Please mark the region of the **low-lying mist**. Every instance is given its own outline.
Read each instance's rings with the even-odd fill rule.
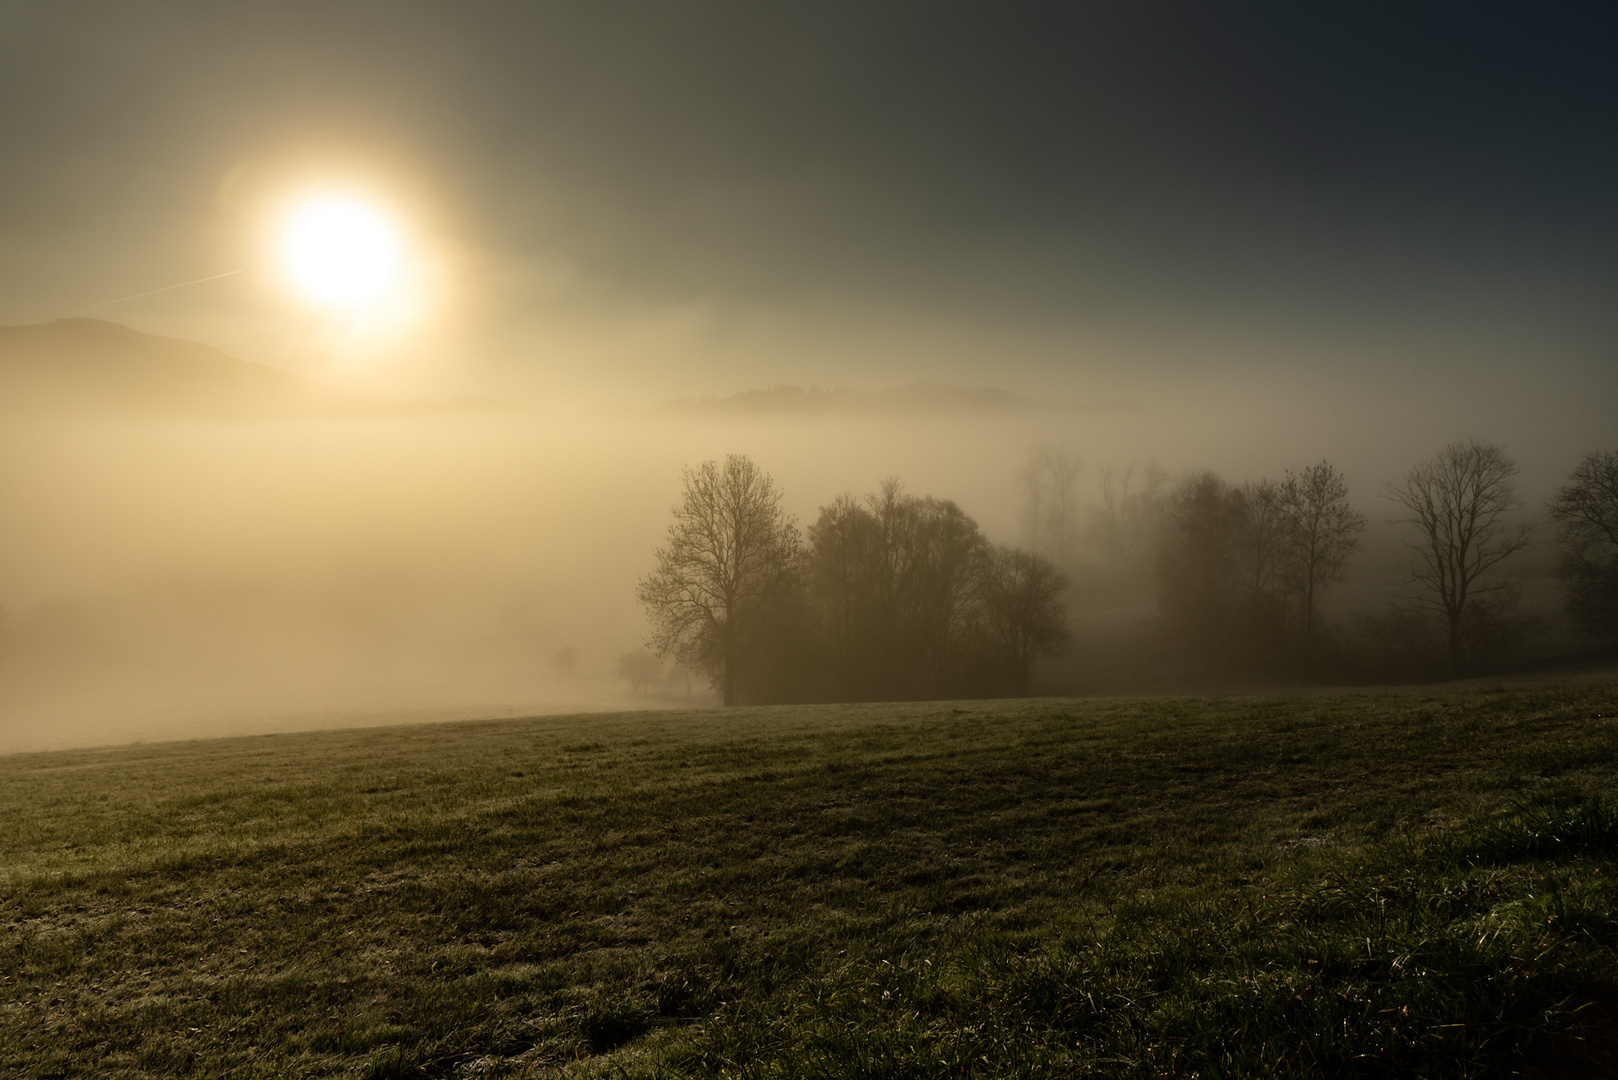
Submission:
[[[774,470],[801,517],[845,487],[871,484],[890,472],[922,485],[953,477],[960,496],[978,495],[989,520],[1014,508],[996,488],[1014,468],[1005,422],[968,423],[964,440],[948,438],[938,422],[822,418],[789,424],[662,412],[561,416],[527,411],[473,410],[387,417],[255,422],[84,417],[11,424],[0,432],[0,594],[5,602],[0,661],[0,750],[425,717],[653,705],[616,676],[617,659],[641,646],[645,624],[632,593],[664,531],[683,465],[742,448]]]
[[[1372,518],[1364,549],[1328,606],[1337,612],[1380,605],[1403,556],[1391,508],[1376,493],[1406,465],[1385,439],[1355,455],[1353,434],[1303,420],[1265,427],[1261,402],[1234,409],[1123,406],[1085,410],[1002,400],[993,407],[768,409],[677,406],[624,412],[481,408],[275,421],[86,414],[9,421],[0,431],[0,751],[430,718],[711,702],[704,680],[662,682],[633,694],[617,663],[644,642],[647,624],[633,597],[679,497],[681,467],[739,451],[771,473],[802,525],[841,492],[861,495],[894,476],[911,492],[955,500],[994,541],[1024,542],[1024,493],[1017,475],[1032,446],[1059,443],[1080,457],[1083,499],[1097,499],[1101,477],[1155,462],[1169,474],[1212,467],[1235,482],[1330,458],[1349,478],[1352,502]],[[1080,627],[1077,688],[1125,685],[1105,671],[1108,640],[1152,616],[1150,595],[1095,597],[1076,590],[1067,598]],[[1530,512],[1546,492],[1524,487]],[[1524,561],[1543,576],[1547,559]]]

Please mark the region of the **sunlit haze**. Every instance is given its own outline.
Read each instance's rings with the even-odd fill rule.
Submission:
[[[1314,681],[1394,679],[1375,647],[1409,597],[1410,527],[1392,489],[1455,441],[1499,445],[1517,467],[1511,525],[1533,525],[1531,541],[1495,572],[1519,605],[1523,665],[1578,654],[1547,503],[1588,453],[1618,448],[1618,122],[1611,17],[1294,4],[1263,13],[1190,3],[1019,6],[319,3],[94,2],[0,6],[0,750],[446,716],[709,703],[710,675],[677,684],[671,656],[651,690],[621,675],[651,631],[636,585],[654,569],[689,467],[744,454],[773,479],[802,539],[841,495],[860,505],[893,478],[911,495],[953,501],[989,544],[1015,545],[1063,565],[1074,646],[1040,671],[1051,693],[1223,686],[1283,676],[1220,664],[1177,642],[1158,576],[1171,495],[1185,478],[1212,472],[1233,492],[1329,462],[1366,525],[1354,557],[1323,592],[1321,623],[1343,663]],[[1039,467],[1066,469],[1058,529]],[[1142,538],[1125,558],[1121,522],[1131,513]]]

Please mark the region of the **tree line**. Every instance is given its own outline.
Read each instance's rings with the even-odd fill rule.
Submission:
[[[1258,656],[1308,658],[1316,640],[1319,605],[1328,586],[1341,580],[1349,560],[1359,547],[1366,516],[1348,506],[1346,481],[1334,467],[1325,461],[1277,480],[1266,479],[1233,487],[1209,471],[1188,474],[1167,498],[1157,571],[1158,603],[1164,615],[1205,646],[1224,650],[1245,649]]]
[[[909,494],[893,479],[863,498],[839,496],[805,530],[782,511],[780,489],[750,459],[739,455],[684,470],[682,495],[667,537],[637,594],[652,623],[651,649],[710,679],[724,702],[911,699],[1029,693],[1038,661],[1063,654],[1071,639],[1068,598],[1099,605],[1148,599],[1159,614],[1169,647],[1236,669],[1308,678],[1456,675],[1488,669],[1511,639],[1517,586],[1498,569],[1533,538],[1514,486],[1517,465],[1498,444],[1455,442],[1380,491],[1406,532],[1409,566],[1386,613],[1360,615],[1357,638],[1323,618],[1323,603],[1361,550],[1367,515],[1352,505],[1345,477],[1326,460],[1276,477],[1232,485],[1210,471],[1192,471],[1174,482],[1158,467],[1101,472],[1099,501],[1080,507],[1078,458],[1062,448],[1036,447],[1022,470],[1025,548],[993,544],[953,501]],[[1618,452],[1593,452],[1582,460],[1549,503],[1567,611],[1584,634],[1618,641]]]
[[[1091,593],[1105,592],[1097,578],[1140,592],[1148,589],[1181,647],[1248,669],[1283,669],[1292,675],[1460,674],[1488,669],[1530,621],[1516,615],[1517,583],[1496,569],[1532,541],[1533,523],[1521,519],[1515,463],[1498,444],[1454,442],[1380,492],[1406,531],[1408,571],[1394,583],[1396,592],[1387,612],[1360,616],[1357,642],[1322,624],[1320,602],[1359,550],[1367,516],[1350,505],[1343,475],[1326,461],[1280,478],[1232,485],[1211,472],[1190,472],[1173,484],[1157,469],[1132,494],[1104,472],[1100,504],[1074,521],[1072,491],[1078,459],[1061,448],[1041,447],[1030,453],[1023,474],[1026,535],[1037,550],[1063,553],[1059,558],[1082,587],[1091,579]],[[1591,452],[1549,504],[1567,612],[1593,638],[1618,636],[1618,452]],[[1126,550],[1152,552],[1149,575],[1141,558],[1125,554],[1119,536],[1147,537]],[[1399,663],[1379,667],[1369,653],[1403,653]]]
[[[1034,663],[1069,640],[1064,600],[1067,579],[1047,558],[986,540],[975,522],[952,501],[908,494],[895,479],[861,500],[844,495],[823,508],[807,531],[781,509],[781,493],[769,476],[743,455],[684,470],[681,498],[652,572],[641,580],[636,593],[652,624],[651,648],[709,677],[724,702],[913,699],[1029,692]]]

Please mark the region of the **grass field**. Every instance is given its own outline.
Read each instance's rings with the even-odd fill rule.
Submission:
[[[0,1074],[23,1076],[758,1076],[1598,1076],[1618,1042],[1618,688],[1589,686],[1396,697],[1046,701],[774,708],[553,718],[266,737],[0,757]]]

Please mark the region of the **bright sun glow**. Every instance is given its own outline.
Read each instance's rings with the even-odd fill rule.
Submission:
[[[403,282],[405,254],[403,240],[397,225],[376,206],[355,197],[332,195],[298,203],[285,218],[279,233],[282,264],[296,288],[308,299],[327,307],[356,310],[384,301]]]

